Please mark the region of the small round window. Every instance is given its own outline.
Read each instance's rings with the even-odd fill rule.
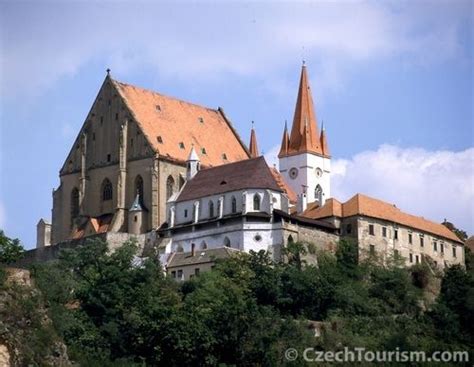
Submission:
[[[254,236],[254,240],[258,242],[259,242],[263,239],[262,238],[260,234],[258,234]]]
[[[298,175],[298,169],[294,167],[290,169],[289,174],[290,178],[295,179]]]

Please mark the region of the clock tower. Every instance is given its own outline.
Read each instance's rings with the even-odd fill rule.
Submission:
[[[315,111],[308,79],[306,67],[303,63],[293,122],[291,129],[291,135],[288,134],[286,123],[283,135],[281,147],[279,154],[279,169],[285,180],[297,194],[298,196],[305,195],[308,203],[317,201],[321,207],[330,196],[330,155],[324,126],[319,134],[317,119]]]

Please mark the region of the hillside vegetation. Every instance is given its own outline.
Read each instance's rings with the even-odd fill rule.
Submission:
[[[52,321],[52,331],[31,341],[38,345],[51,343],[46,338],[60,338],[67,346],[70,359],[81,366],[262,366],[305,365],[304,360],[289,361],[285,360],[285,350],[291,347],[301,351],[309,347],[336,351],[346,347],[365,347],[372,350],[393,350],[398,347],[403,350],[469,350],[472,357],[474,334],[474,280],[472,268],[450,267],[442,277],[440,293],[434,302],[429,302],[425,291],[433,274],[422,266],[406,269],[399,267],[397,258],[383,267],[373,259],[358,263],[356,245],[342,240],[336,255],[319,254],[317,266],[305,264],[305,246],[293,243],[287,250],[287,263],[273,264],[265,252],[238,255],[230,259],[218,262],[214,270],[185,283],[178,283],[164,277],[158,262],[152,258],[136,261],[136,246],[129,242],[112,254],[108,253],[106,243],[95,241],[71,251],[65,251],[57,262],[38,265],[32,269],[32,275],[39,290],[38,294]],[[315,337],[307,320],[320,321],[324,327],[320,337]],[[28,361],[35,358],[30,352]]]

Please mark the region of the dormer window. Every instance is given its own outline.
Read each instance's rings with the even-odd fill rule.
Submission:
[[[199,117],[198,120],[200,123],[204,123],[204,119],[201,117]]]
[[[225,160],[227,160],[227,157],[225,153],[222,154],[222,159]]]
[[[161,112],[161,107],[158,103],[156,106],[157,107],[155,107],[157,112]]]
[[[162,144],[163,142],[163,140],[161,136],[157,136],[157,139],[158,143]]]
[[[185,146],[183,142],[180,142],[179,145],[180,149],[185,149]]]
[[[206,149],[204,148],[201,149],[202,154],[207,154]]]

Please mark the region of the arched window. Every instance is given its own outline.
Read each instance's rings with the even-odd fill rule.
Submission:
[[[210,218],[214,217],[214,205],[213,201],[210,201],[209,204],[209,216]]]
[[[288,241],[286,242],[291,243],[295,242],[294,241],[293,237],[291,236],[293,235],[289,235],[288,237]]]
[[[256,211],[260,211],[260,196],[257,194],[255,194],[253,198],[253,209]]]
[[[227,237],[225,237],[224,240],[224,246],[227,247],[231,247],[231,243],[229,238]]]
[[[183,252],[184,251],[183,246],[179,245],[178,247],[177,245],[176,252]]]
[[[321,186],[318,184],[315,189],[315,201],[319,203],[320,206],[322,203],[322,194],[323,192]]]
[[[137,175],[135,179],[135,190],[134,195],[138,194],[139,196],[140,201],[143,203],[143,199],[144,187],[143,180],[141,176],[142,175]]]
[[[75,187],[71,192],[70,205],[71,223],[79,214],[79,192],[78,188]]]
[[[205,241],[202,241],[199,248],[202,250],[203,250],[207,249],[207,245]]]
[[[237,202],[235,197],[232,197],[231,202],[231,209],[232,213],[236,213],[237,211]]]
[[[112,200],[113,196],[113,190],[111,182],[107,178],[103,180],[102,187],[102,201],[107,201]]]
[[[166,196],[167,200],[173,195],[174,191],[174,185],[175,183],[173,178],[171,175],[167,178],[166,189]]]
[[[185,182],[184,178],[182,178],[184,177],[180,175],[179,178],[179,188],[180,190],[183,186]]]

